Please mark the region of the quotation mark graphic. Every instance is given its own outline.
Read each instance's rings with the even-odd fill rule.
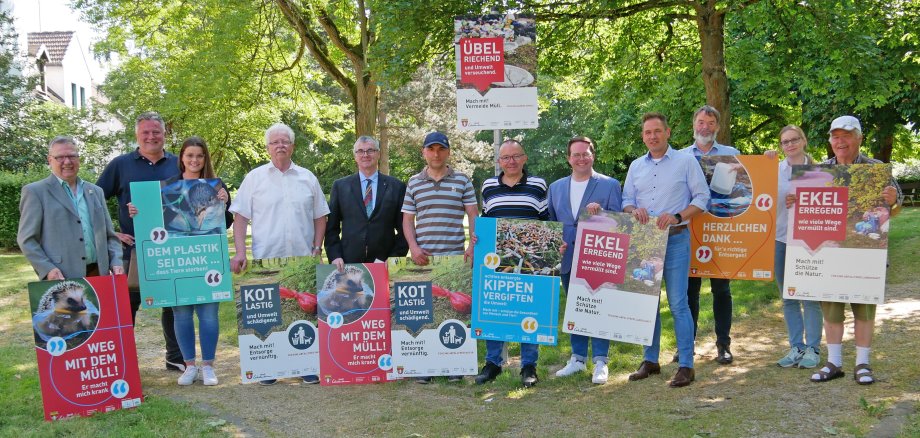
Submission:
[[[524,332],[529,333],[534,333],[538,327],[538,323],[536,319],[532,317],[527,317],[522,321],[521,326]]]
[[[50,355],[57,357],[66,352],[67,348],[66,342],[63,338],[59,337],[53,337],[48,340],[46,349]]]
[[[326,323],[332,328],[337,328],[343,326],[344,320],[342,313],[334,312],[327,315]]]
[[[392,359],[390,355],[386,354],[381,356],[380,356],[378,360],[378,367],[382,370],[390,370],[392,367]]]
[[[490,269],[494,269],[498,267],[500,263],[500,258],[497,253],[492,252],[485,255],[484,262],[485,266]]]
[[[150,239],[155,243],[160,244],[164,242],[168,239],[168,233],[163,227],[158,227],[151,230]]]
[[[704,263],[709,262],[712,258],[713,254],[711,249],[707,246],[702,246],[698,248],[696,253],[696,257],[698,261]]]
[[[128,383],[124,380],[119,379],[113,382],[110,389],[110,393],[115,397],[120,399],[126,396],[129,391],[129,387]]]
[[[755,203],[756,207],[761,211],[765,211],[769,209],[773,206],[773,199],[770,195],[766,194],[762,194],[757,197]]]
[[[220,271],[214,270],[209,270],[205,275],[205,281],[208,286],[216,286],[220,284],[222,280],[222,275]]]

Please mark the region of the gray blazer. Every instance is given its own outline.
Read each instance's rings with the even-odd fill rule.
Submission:
[[[82,230],[78,213],[56,176],[51,175],[47,178],[27,185],[22,188],[20,204],[20,218],[17,238],[20,249],[31,264],[40,279],[45,279],[50,271],[55,268],[60,269],[66,278],[86,277],[86,264]],[[113,266],[122,266],[122,255],[121,244],[115,234],[102,189],[84,180],[84,195],[91,217],[99,271],[101,275],[106,275]]]

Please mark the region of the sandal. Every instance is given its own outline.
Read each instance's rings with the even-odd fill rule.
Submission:
[[[854,373],[854,379],[858,385],[872,385],[875,381],[874,376],[872,370],[868,364],[860,364],[855,367]],[[869,380],[860,380],[864,377],[868,377]],[[864,372],[860,373],[861,370],[865,370]]]
[[[844,377],[845,373],[837,366],[830,362],[826,362],[823,367],[815,372],[815,375],[818,377],[813,376],[809,379],[813,382],[825,382],[839,378]],[[823,371],[825,368],[829,370],[828,372]]]

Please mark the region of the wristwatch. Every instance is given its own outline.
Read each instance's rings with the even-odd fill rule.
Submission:
[[[679,224],[684,221],[683,220],[682,217],[680,213],[676,213],[673,215],[677,220],[677,224]]]

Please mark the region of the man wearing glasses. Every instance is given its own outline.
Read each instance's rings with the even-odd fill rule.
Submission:
[[[133,151],[115,158],[107,165],[96,183],[104,192],[106,198],[116,197],[118,201],[120,233],[116,233],[123,246],[123,253],[126,271],[131,271],[132,260],[136,261],[133,219],[129,216],[127,204],[131,202],[130,183],[137,181],[160,181],[168,179],[179,174],[178,158],[164,149],[165,124],[161,116],[155,112],[145,112],[137,117],[135,130],[138,147]],[[175,335],[172,307],[163,307],[161,313],[161,323],[166,344],[166,370],[185,371],[185,365]],[[139,287],[129,284],[129,294],[133,321],[141,301]]]
[[[371,136],[360,136],[353,146],[354,158],[358,167],[358,172],[335,181],[332,186],[329,207],[330,212],[325,237],[326,257],[342,271],[345,263],[368,263],[377,260],[384,261],[389,257],[403,257],[408,251],[408,245],[403,235],[401,206],[405,196],[406,186],[397,179],[380,173],[378,169],[379,157],[379,142]]]
[[[501,170],[500,175],[487,179],[482,186],[483,208],[483,217],[549,220],[549,215],[547,200],[547,184],[542,178],[527,174],[524,167],[527,161],[527,156],[521,143],[510,139],[503,142],[499,150],[499,163]],[[482,384],[495,379],[502,371],[504,341],[486,340],[487,349],[486,362],[480,373],[476,378],[476,383]],[[538,359],[538,344],[521,343],[521,382],[526,387],[533,387],[538,381],[536,363]]]
[[[254,259],[276,258],[306,256],[318,256],[321,252],[329,209],[317,178],[312,172],[293,163],[292,158],[295,147],[293,130],[285,124],[278,123],[265,130],[265,142],[271,161],[254,169],[245,176],[229,209],[234,215],[233,227],[235,254],[231,261],[231,268],[234,273],[240,273],[247,268],[246,242],[247,232],[251,220],[252,254]],[[304,383],[319,383],[318,376],[302,376]],[[265,385],[275,384],[275,379],[259,382]]]
[[[81,161],[72,138],[60,136],[51,140],[48,159],[52,174],[47,178],[22,187],[20,206],[21,213],[17,238],[20,248],[33,267],[40,280],[52,280],[112,274],[124,274],[121,244],[114,231],[102,189],[77,177]]]

